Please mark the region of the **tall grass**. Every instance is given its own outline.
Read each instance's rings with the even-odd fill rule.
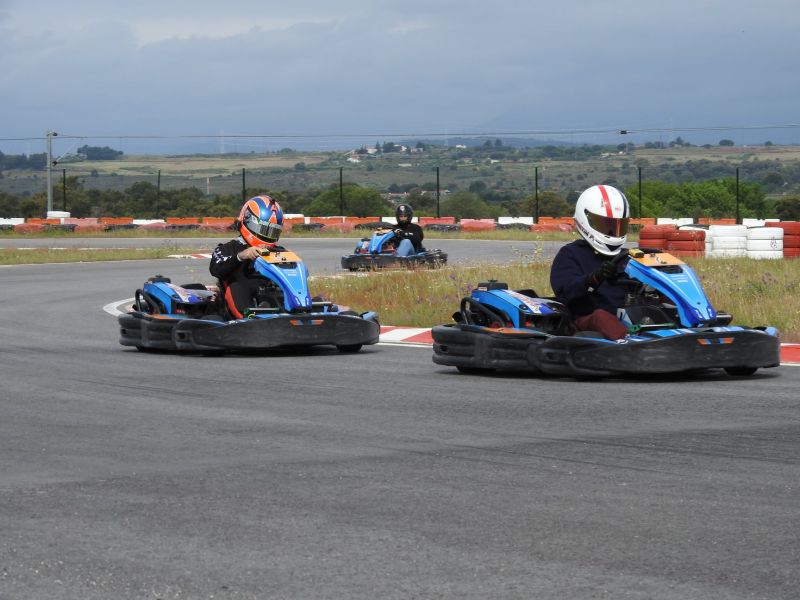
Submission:
[[[438,270],[395,271],[371,273],[358,277],[323,277],[313,279],[310,285],[313,292],[358,310],[377,310],[382,323],[401,326],[426,327],[449,322],[462,297],[468,295],[479,282],[494,279],[506,282],[512,289],[533,288],[540,296],[549,296],[553,293],[549,283],[550,263],[537,260],[520,261],[509,264],[493,265],[450,266]],[[780,329],[782,341],[800,342],[800,260],[707,259],[699,258],[687,260],[699,277],[713,306],[734,316],[733,324],[757,326],[771,325]]]

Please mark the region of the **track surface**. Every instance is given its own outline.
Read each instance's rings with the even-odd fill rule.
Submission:
[[[429,349],[376,345],[352,357],[332,352],[214,358],[140,353],[117,346],[116,322],[101,306],[131,296],[134,288],[156,271],[179,278],[206,280],[205,261],[169,260],[157,264],[138,262],[0,267],[0,599],[217,598],[497,598],[786,599],[798,597],[800,545],[800,368],[782,367],[741,379],[714,372],[693,378],[591,382],[530,377],[469,377],[432,364]],[[346,241],[331,242],[312,270],[334,270]]]

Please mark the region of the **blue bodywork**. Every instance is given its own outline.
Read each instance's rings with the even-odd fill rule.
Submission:
[[[675,305],[682,325],[686,327],[695,327],[714,322],[717,317],[717,312],[713,307],[707,297],[696,275],[690,266],[686,264],[657,267],[646,266],[634,260],[629,260],[625,268],[625,273],[632,278],[659,291],[670,299]]]
[[[312,307],[312,301],[307,284],[308,272],[304,262],[270,263],[259,257],[254,264],[256,272],[273,282],[282,290],[284,299],[284,308],[289,312],[298,309],[307,309]]]
[[[516,291],[505,289],[482,289],[480,285],[471,295],[472,299],[484,305],[502,312],[508,319],[508,326],[516,328],[531,327],[531,321],[533,317],[546,317],[558,315],[562,312],[553,307],[553,301],[540,298],[531,297]]]
[[[384,245],[395,237],[393,230],[386,231],[380,230],[375,232],[374,232],[369,241],[369,245],[367,249],[368,253],[374,254],[383,252]]]

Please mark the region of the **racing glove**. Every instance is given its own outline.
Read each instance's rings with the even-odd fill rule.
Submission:
[[[617,265],[609,260],[605,260],[587,279],[587,286],[590,292],[595,290],[603,281],[613,279],[617,274]]]
[[[403,229],[397,228],[393,230],[394,235],[399,238],[404,238],[405,236],[405,232]]]

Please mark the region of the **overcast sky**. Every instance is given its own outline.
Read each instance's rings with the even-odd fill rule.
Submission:
[[[793,0],[549,0],[291,0],[233,0],[206,2],[199,0],[74,1],[0,0],[0,138],[40,137],[48,130],[84,137],[87,144],[123,147],[123,136],[162,135],[172,140],[148,142],[156,150],[176,142],[175,136],[214,135],[259,135],[314,136],[301,144],[332,143],[342,148],[353,145],[341,135],[362,133],[391,140],[393,134],[492,132],[667,129],[642,135],[647,139],[683,138],[698,143],[730,136],[738,143],[800,141],[800,128],[758,130],[755,126],[800,124],[800,6]],[[593,143],[608,135],[568,134],[573,141]],[[732,127],[732,131],[668,131],[672,128],[716,127]],[[216,140],[215,148],[231,150],[233,142]],[[8,152],[20,147],[0,140],[0,150]],[[182,140],[184,146],[208,144],[205,140]],[[41,152],[42,142],[35,141],[31,149]]]

